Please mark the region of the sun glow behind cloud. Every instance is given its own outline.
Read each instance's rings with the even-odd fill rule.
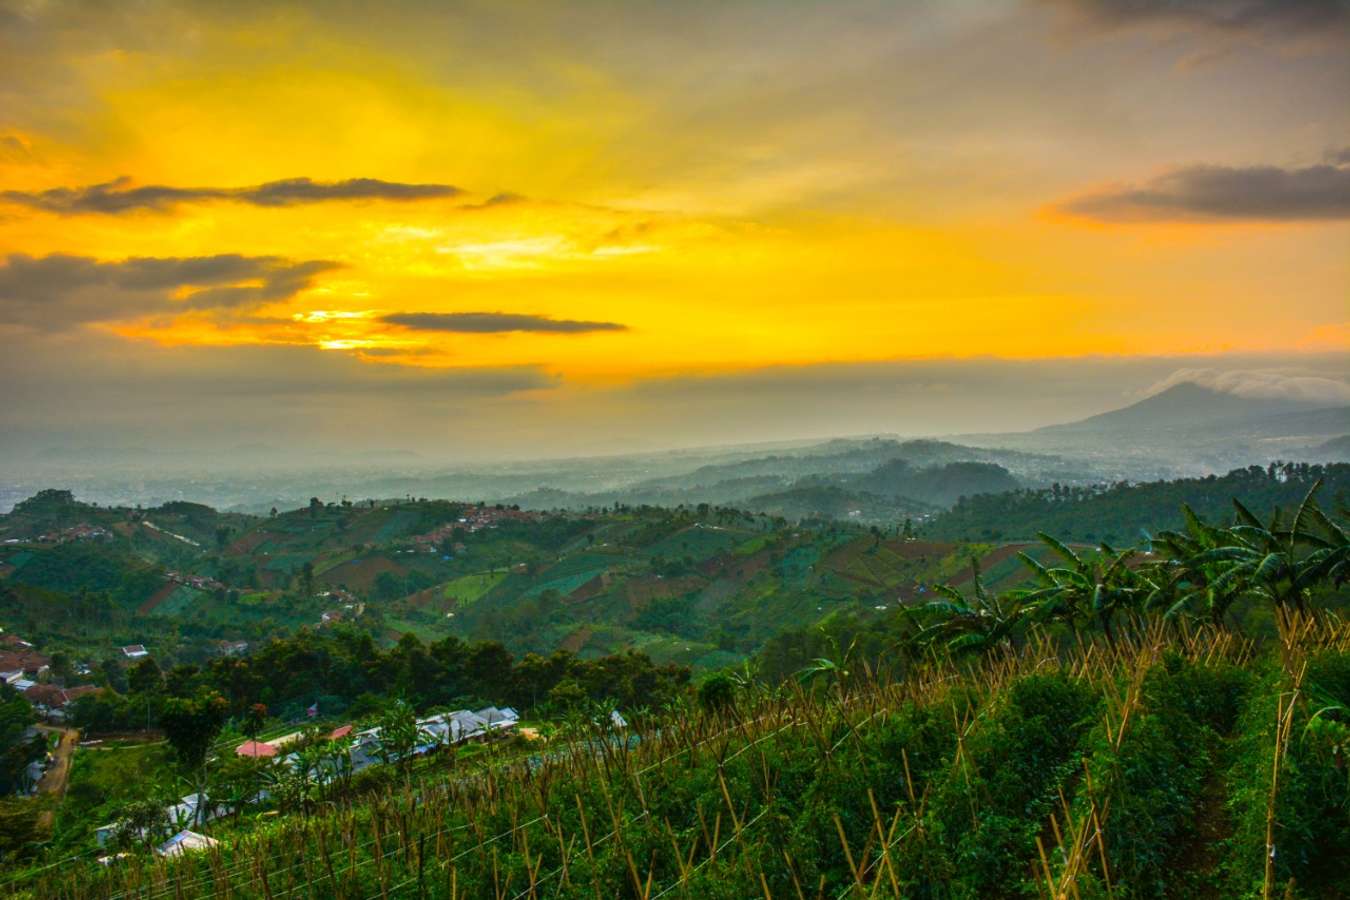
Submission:
[[[1285,196],[1313,180],[1322,193],[1344,185],[1343,164],[1321,154],[1350,142],[1350,117],[1332,101],[1345,50],[1335,30],[1294,50],[1259,47],[1184,68],[1180,56],[1215,41],[1205,22],[1149,19],[1146,32],[1086,14],[1063,19],[1061,4],[1022,2],[974,9],[848,10],[804,4],[792,14],[750,4],[676,11],[638,4],[618,15],[539,4],[517,14],[476,5],[392,7],[379,30],[360,14],[164,3],[121,16],[92,10],[83,24],[35,8],[18,13],[1,49],[0,193],[0,334],[33,342],[37,315],[48,333],[114,335],[129,361],[149,347],[291,347],[347,355],[369,368],[546,370],[554,384],[606,385],[779,366],[945,357],[1044,357],[1347,348],[1346,206]],[[70,283],[71,272],[153,258],[179,264],[233,254],[273,272],[213,281]],[[45,270],[43,312],[14,258],[82,260]],[[1222,218],[1141,215],[1198,197]],[[1229,201],[1256,173],[1263,197]]]

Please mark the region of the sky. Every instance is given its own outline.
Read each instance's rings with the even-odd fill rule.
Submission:
[[[88,3],[0,0],[0,447],[33,449],[60,442],[217,447],[264,440],[286,447],[405,447],[451,459],[536,456],[870,432],[925,434],[1029,428],[1122,405],[1193,370],[1238,379],[1347,381],[1350,328],[1350,4],[1342,0],[980,0],[968,2],[742,2]]]

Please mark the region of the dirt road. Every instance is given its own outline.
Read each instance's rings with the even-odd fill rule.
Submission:
[[[39,814],[38,825],[40,829],[49,832],[54,822],[55,807],[64,795],[69,779],[74,751],[78,745],[79,729],[62,729],[39,726],[44,733],[60,733],[60,739],[53,755],[53,761],[38,783],[38,794],[43,795],[53,795],[56,803]]]

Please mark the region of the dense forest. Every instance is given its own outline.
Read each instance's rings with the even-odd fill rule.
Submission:
[[[1152,482],[1085,486],[1060,486],[964,496],[923,528],[923,535],[939,540],[977,540],[994,541],[1034,539],[1038,532],[1049,532],[1067,541],[1103,541],[1118,545],[1137,545],[1162,529],[1180,525],[1179,510],[1183,502],[1202,515],[1216,517],[1228,515],[1231,497],[1241,496],[1254,508],[1290,507],[1298,503],[1311,485],[1321,481],[1327,506],[1340,509],[1350,502],[1350,464],[1273,463],[1265,467],[1255,466],[1233,470],[1226,475]]]

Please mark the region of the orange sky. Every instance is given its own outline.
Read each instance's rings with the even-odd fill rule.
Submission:
[[[1347,42],[1342,21],[1311,35],[1258,22],[1247,32],[1163,12],[1128,22],[1101,17],[1091,2],[1027,2],[945,7],[800,4],[583,5],[395,4],[373,20],[319,6],[148,4],[96,12],[73,4],[7,3],[0,54],[0,238],[0,335],[9,341],[103,340],[130,361],[151,345],[294,346],[353,356],[367,367],[541,368],[566,383],[601,385],[776,365],[990,355],[1012,358],[1350,350],[1350,179]],[[119,282],[133,257],[187,260],[226,254],[329,266],[245,300],[212,301],[209,289],[259,287],[256,274]],[[230,194],[297,177],[323,188],[352,179],[378,179],[382,196],[260,203]],[[198,191],[192,198],[106,211],[79,192],[120,178],[113,197],[146,186]],[[434,197],[395,197],[389,185],[454,185]],[[15,255],[48,261],[40,276],[18,271]],[[1207,182],[1194,166],[1222,170]]]

